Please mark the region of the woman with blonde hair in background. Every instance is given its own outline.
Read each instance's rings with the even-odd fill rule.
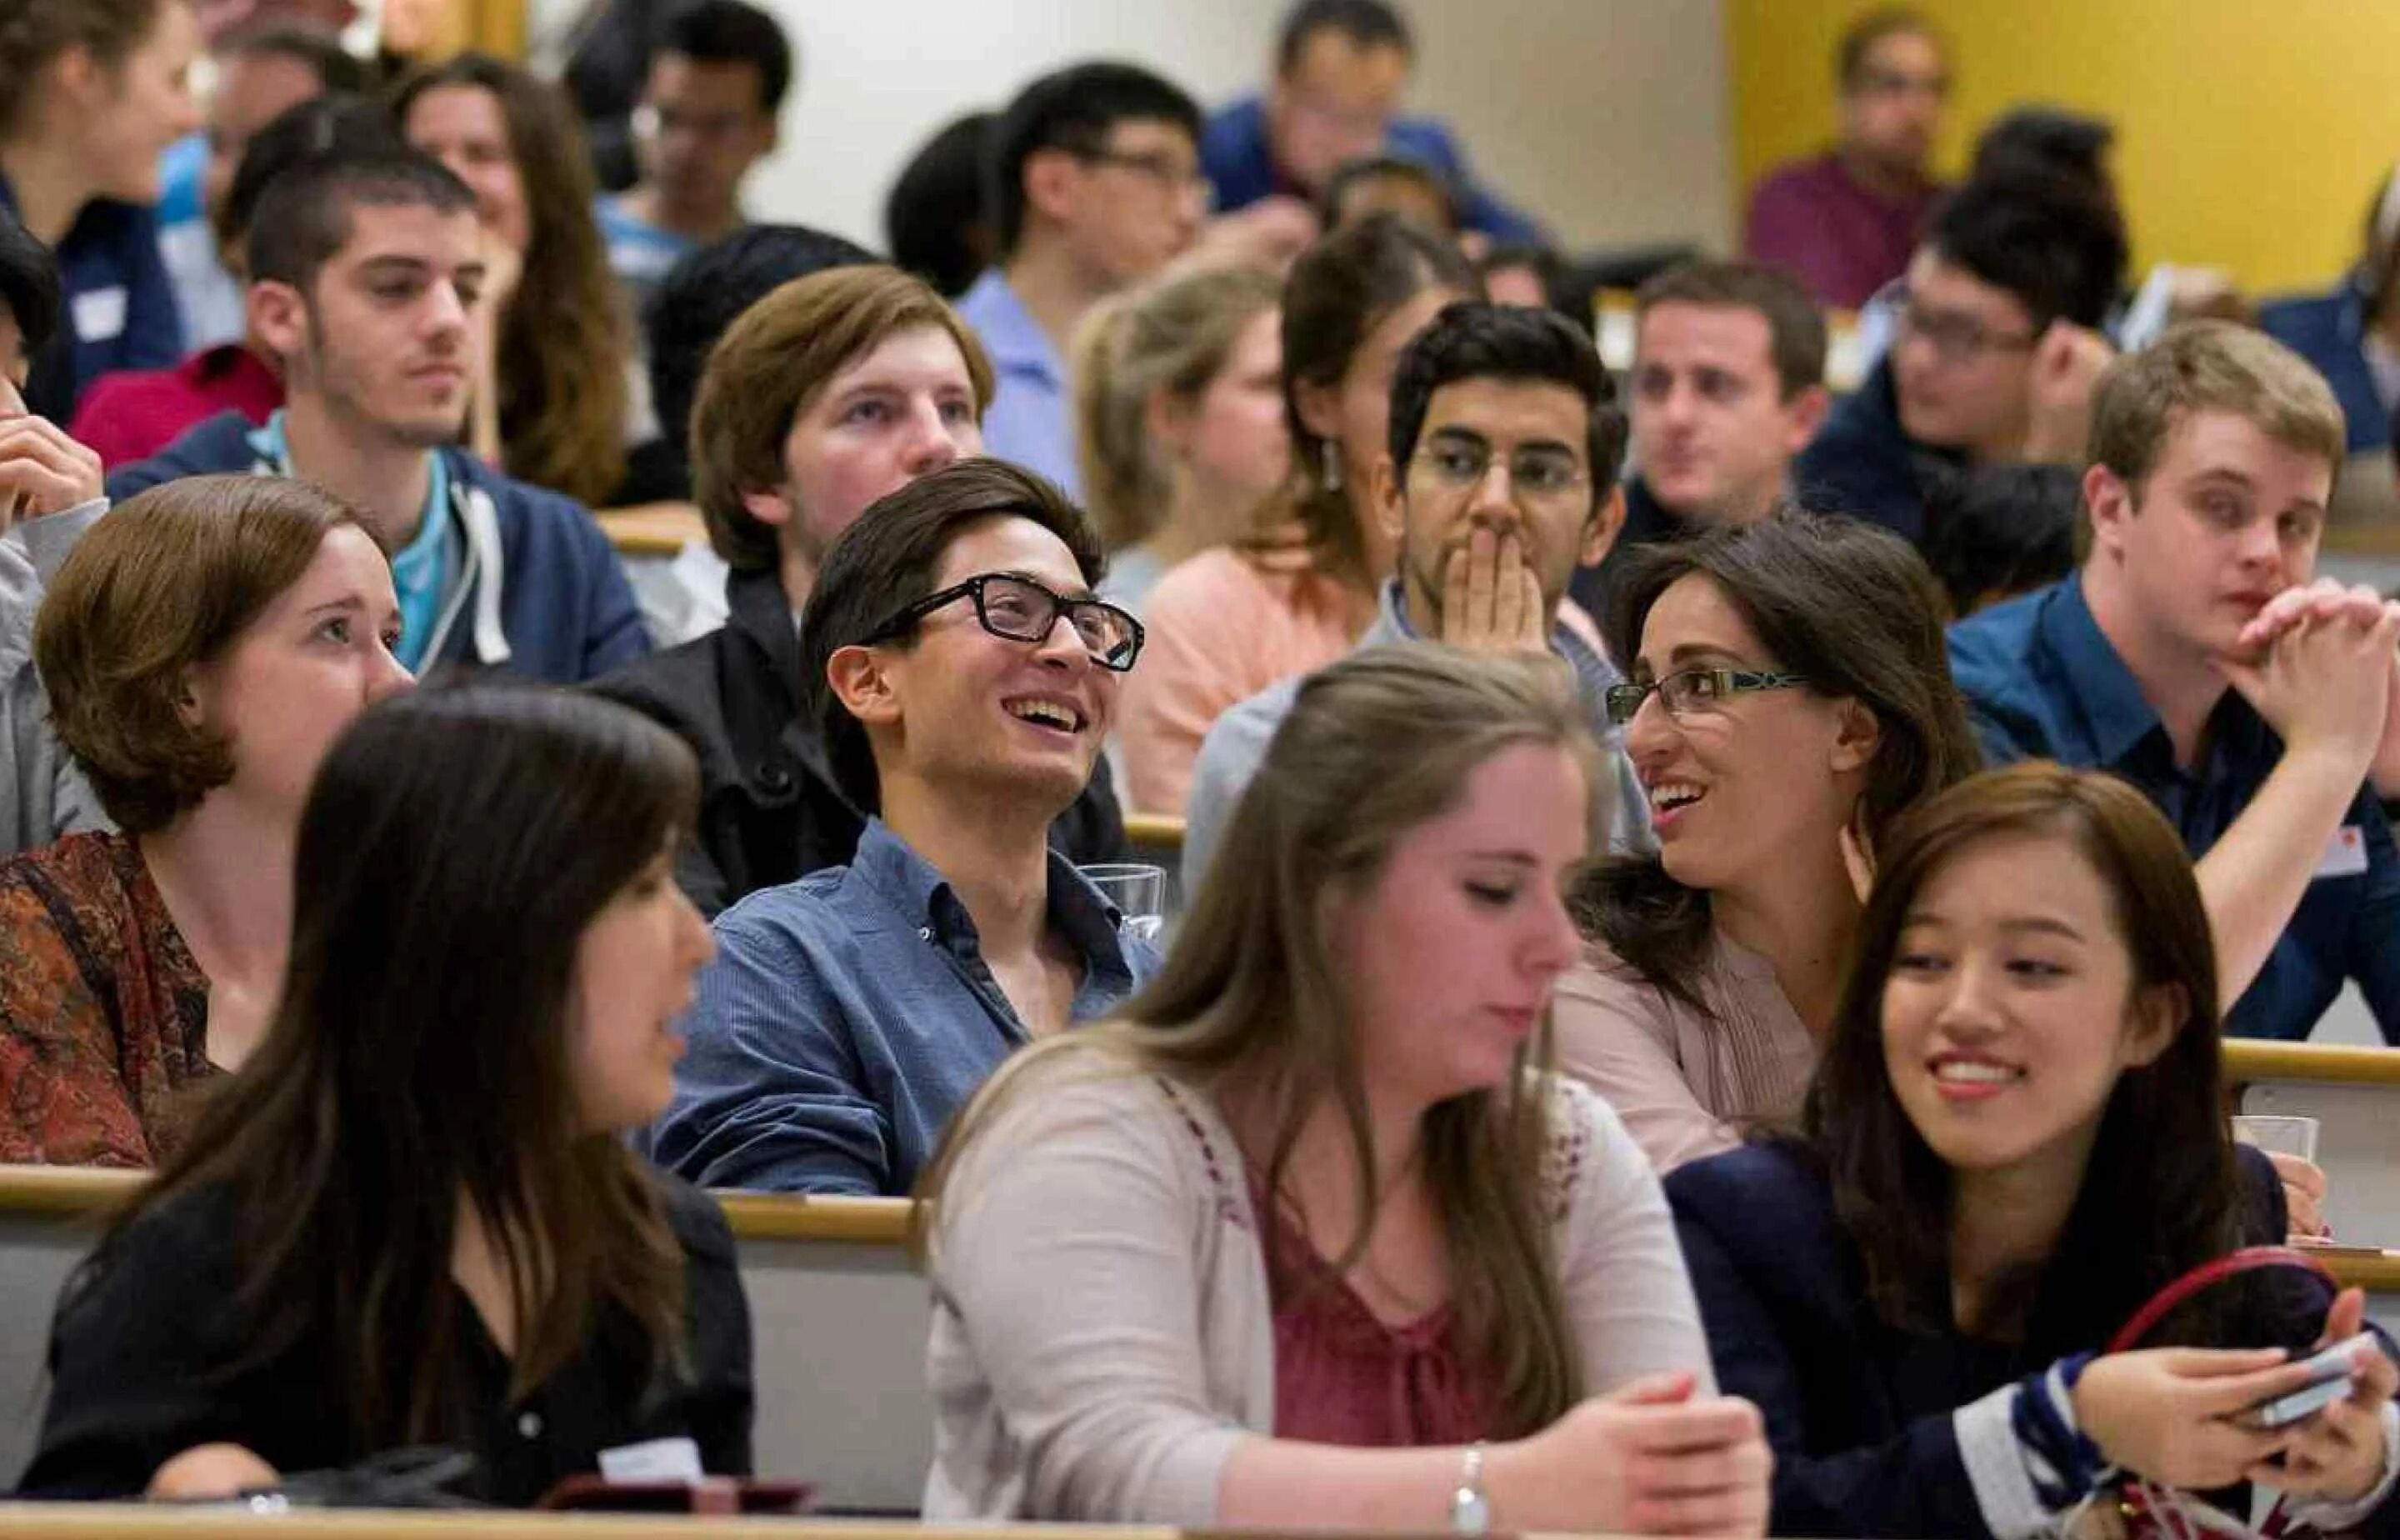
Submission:
[[[1279,284],[1252,269],[1222,268],[1186,274],[1104,304],[1078,330],[1073,362],[1082,474],[1088,511],[1111,555],[1105,596],[1139,613],[1152,586],[1172,566],[1199,552],[1253,536],[1262,508],[1284,483],[1289,470],[1289,439],[1281,399]]]
[[[964,1111],[920,1187],[935,1315],[928,1364],[938,1418],[926,1517],[1155,1522],[1198,1527],[1533,1528],[1757,1534],[1764,1521],[1768,1462],[1754,1408],[1719,1396],[1657,1179],[1610,1111],[1549,1069],[1548,996],[1578,950],[1561,884],[1590,846],[1595,752],[1568,671],[1555,661],[1405,644],[1362,652],[1309,676],[1234,816],[1165,969],[1116,1020],[1050,1040],[1004,1065]]]

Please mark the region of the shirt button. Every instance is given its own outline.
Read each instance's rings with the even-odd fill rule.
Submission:
[[[522,1437],[527,1439],[537,1438],[542,1432],[542,1421],[538,1413],[529,1411],[523,1413],[517,1421],[517,1430]]]
[[[920,940],[929,942],[933,940],[933,931],[928,927],[919,929],[918,934]]]

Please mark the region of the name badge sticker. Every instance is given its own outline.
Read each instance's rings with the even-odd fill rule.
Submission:
[[[2367,870],[2368,861],[2362,828],[2356,825],[2344,825],[2337,830],[2321,855],[2311,877],[2317,879],[2362,875]]]
[[[695,1440],[688,1437],[670,1437],[603,1451],[597,1455],[601,1475],[609,1481],[625,1483],[698,1481],[705,1478]]]
[[[73,327],[78,339],[88,343],[102,342],[116,338],[123,332],[127,319],[129,301],[128,292],[122,285],[79,293],[72,297]]]

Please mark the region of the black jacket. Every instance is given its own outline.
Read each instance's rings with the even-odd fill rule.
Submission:
[[[677,880],[701,911],[712,917],[753,891],[793,881],[817,869],[850,863],[866,819],[836,787],[814,729],[801,715],[799,640],[777,574],[736,571],[728,579],[729,620],[721,630],[643,660],[592,685],[592,689],[655,719],[685,739],[701,760],[702,805],[696,838],[678,858]],[[1051,826],[1051,845],[1079,865],[1128,859],[1122,817],[1104,759],[1081,796]]]

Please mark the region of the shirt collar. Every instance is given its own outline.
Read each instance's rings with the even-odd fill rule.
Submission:
[[[428,491],[417,529],[405,549],[391,553],[395,563],[406,557],[420,561],[445,538],[446,521],[444,514],[449,495],[449,470],[443,454],[429,450]],[[274,473],[288,477],[296,475],[291,459],[286,430],[287,411],[280,407],[271,413],[265,424],[252,430],[247,438],[251,447]]]
[[[2096,758],[2101,765],[2114,767],[2161,724],[2136,679],[2100,628],[2088,606],[2080,572],[2061,581],[2040,609],[2037,622],[2044,648],[2054,657],[2087,721]]]
[[[1066,371],[1049,336],[1020,299],[999,267],[987,269],[960,301],[958,308],[971,320],[997,371],[1033,374],[1064,387]]]
[[[921,936],[969,954],[980,950],[973,920],[943,875],[876,816],[870,816],[861,836],[850,868],[896,906]],[[1077,870],[1069,859],[1055,850],[1048,852],[1047,918],[1084,959],[1088,973],[1131,985],[1132,973],[1119,929],[1123,918]]]

